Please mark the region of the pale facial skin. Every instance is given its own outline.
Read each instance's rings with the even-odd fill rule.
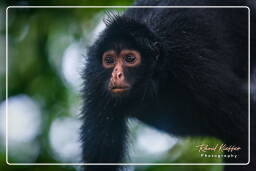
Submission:
[[[126,77],[124,73],[124,68],[127,67],[134,67],[138,66],[141,62],[141,56],[139,52],[135,50],[124,49],[118,54],[113,50],[109,50],[102,54],[102,66],[107,69],[112,68],[113,68],[112,75],[110,79],[108,87],[109,89],[112,93],[121,93],[126,91],[130,89],[131,85],[127,82]]]

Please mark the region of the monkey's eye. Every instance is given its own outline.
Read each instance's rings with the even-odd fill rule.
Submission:
[[[106,64],[113,64],[114,62],[114,58],[111,56],[106,56],[105,59],[104,59]]]
[[[136,58],[135,56],[131,55],[126,55],[124,58],[127,63],[134,63]]]

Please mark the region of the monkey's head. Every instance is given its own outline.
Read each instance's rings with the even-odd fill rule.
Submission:
[[[95,72],[95,78],[93,78],[93,73],[89,78],[88,82],[92,84],[93,81],[95,89],[96,87],[101,93],[110,95],[114,98],[139,98],[145,95],[145,91],[150,91],[153,76],[159,55],[159,44],[152,32],[142,23],[138,23],[126,17],[117,17],[108,23],[106,28],[95,43],[89,50],[89,60],[87,66],[91,72]]]

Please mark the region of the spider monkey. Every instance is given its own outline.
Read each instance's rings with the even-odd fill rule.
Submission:
[[[236,159],[223,159],[228,163],[248,163],[248,125],[248,67],[248,15],[249,9],[251,14],[250,27],[250,73],[253,80],[256,53],[255,18],[255,1],[229,0],[177,0],[153,1],[139,0],[133,5],[141,6],[244,6],[239,8],[129,8],[121,15],[110,16],[106,21],[107,27],[100,35],[93,45],[89,48],[87,62],[83,73],[84,83],[83,93],[84,103],[82,112],[83,116],[83,124],[81,130],[81,138],[83,150],[83,162],[88,163],[121,163],[126,152],[127,118],[134,117],[158,129],[177,136],[211,136],[219,138],[227,145],[235,145],[241,148]],[[251,97],[251,116],[250,120],[251,140],[251,163],[255,158],[255,141],[254,137],[255,119],[255,101]],[[108,166],[84,166],[88,170],[117,170],[121,167],[114,165]],[[225,171],[243,171],[253,170],[252,166],[229,166],[225,166]]]

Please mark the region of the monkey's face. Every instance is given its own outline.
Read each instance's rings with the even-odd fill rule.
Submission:
[[[118,95],[127,94],[133,87],[136,81],[136,76],[134,76],[132,70],[134,70],[134,71],[140,67],[141,63],[141,54],[136,50],[126,49],[122,49],[122,50],[118,52],[113,50],[109,50],[103,53],[102,58],[102,65],[105,69],[110,70],[111,70],[111,74],[106,86],[109,92],[114,95]]]

